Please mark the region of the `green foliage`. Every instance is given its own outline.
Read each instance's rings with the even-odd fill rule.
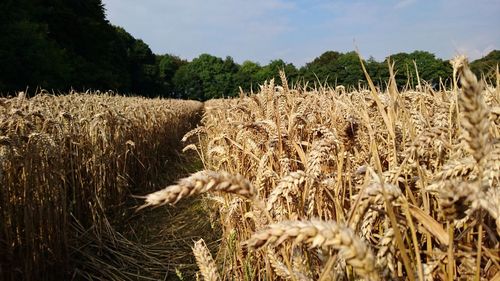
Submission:
[[[176,95],[180,97],[201,100],[206,100],[216,98],[234,96],[237,94],[237,87],[234,82],[239,68],[232,58],[228,56],[225,60],[208,54],[202,54],[191,62],[180,67],[173,79],[175,86]]]
[[[405,53],[399,53],[391,56],[384,61],[386,65],[388,60],[395,63],[394,72],[395,70],[396,81],[399,86],[406,85],[414,87],[418,84],[414,61],[416,62],[417,67],[420,79],[425,81],[433,85],[437,85],[439,82],[439,78],[449,78],[452,74],[452,68],[448,61],[444,61],[441,59],[435,57],[435,55],[424,51],[415,51],[409,54]]]
[[[327,51],[320,56],[316,58],[311,62],[306,64],[305,66],[300,69],[300,73],[304,80],[308,82],[313,84],[317,82],[322,84],[327,83],[335,83],[335,77],[331,76],[338,72],[340,66],[338,62],[339,57],[343,54],[335,51]]]
[[[0,93],[6,93],[23,90],[27,87],[33,88],[40,87],[63,91],[73,88],[78,90],[97,89],[136,93],[152,96],[161,90],[155,56],[144,42],[135,39],[123,29],[112,26],[105,18],[104,6],[100,0],[74,1],[52,0],[39,1],[29,0],[4,0],[1,4],[2,17],[0,21],[0,66]]]
[[[36,8],[27,15],[28,20],[47,26],[47,40],[57,45],[59,49],[64,50],[68,55],[67,61],[73,70],[70,79],[64,88],[72,87],[79,89],[91,88],[124,90],[128,88],[129,78],[126,67],[126,52],[121,46],[120,39],[115,30],[106,20],[103,6],[100,0],[80,1],[47,0],[42,3],[38,1],[26,1],[27,5]]]
[[[0,3],[0,10],[3,14],[0,18],[0,92],[8,92],[14,89],[23,90],[29,85],[37,82],[38,86],[45,87],[51,85],[60,86],[70,79],[68,73],[73,71],[71,66],[67,61],[67,53],[61,49],[53,42],[48,41],[47,36],[49,32],[47,25],[34,21],[29,20],[28,15],[32,10],[26,5],[28,1],[23,1],[5,0]]]
[[[318,82],[323,85],[326,83],[331,86],[339,84],[357,87],[359,83],[364,81],[364,75],[356,52],[341,53],[332,51],[327,51],[301,69],[301,73],[303,76],[305,81],[314,84]]]
[[[259,64],[248,60],[243,62],[238,71],[235,75],[235,84],[240,86],[243,89],[247,91],[257,89],[258,84],[262,82],[258,77],[258,73],[263,69]]]
[[[421,80],[424,80],[430,83],[438,83],[440,77],[447,78],[451,76],[451,67],[448,62],[437,58],[433,54],[422,51],[415,51],[412,53],[399,53],[394,55],[379,63],[373,58],[363,62],[365,65],[370,76],[376,85],[383,88],[389,79],[388,60],[395,63],[396,80],[399,86],[406,85],[415,86],[418,84],[417,77],[413,61],[416,61],[417,66]],[[305,81],[312,83],[319,82],[323,84],[326,82],[331,85],[341,84],[347,86],[356,87],[367,84],[359,60],[358,56],[355,52],[341,53],[329,51],[318,57],[301,69],[301,73]]]
[[[358,55],[353,51],[345,54],[339,57],[338,62],[340,67],[335,77],[337,81],[342,81],[345,85],[357,87],[359,83],[363,83],[364,79],[364,74],[362,68],[360,64]]]
[[[298,70],[295,66],[280,59],[270,61],[267,65],[245,60],[240,66],[230,57],[223,59],[204,53],[190,62],[172,55],[155,55],[144,41],[135,38],[122,28],[113,26],[105,19],[105,9],[101,0],[78,1],[74,0],[2,0],[0,4],[0,35],[0,93],[5,94],[30,88],[40,87],[64,92],[70,89],[84,90],[88,89],[111,90],[150,97],[157,96],[203,100],[238,95],[240,86],[245,91],[254,90],[266,80],[274,79],[277,85],[281,84],[278,70],[284,70],[290,84],[306,82],[312,87],[327,84],[332,86],[339,85],[350,87],[367,86],[356,52],[341,53],[334,51],[327,51]],[[426,51],[415,51],[411,53],[397,53],[380,62],[370,58],[364,62],[369,74],[376,85],[384,89],[389,77],[388,62],[394,62],[395,78],[400,87],[418,85],[414,61],[417,66],[420,79],[436,86],[440,78],[447,79],[451,77],[452,69],[449,63]],[[495,50],[483,58],[471,63],[471,69],[478,74],[482,73],[489,79],[494,78],[496,66],[500,61],[500,51]]]
[[[175,86],[173,80],[174,76],[181,66],[186,65],[188,62],[176,56],[166,54],[164,55],[160,55],[156,56],[156,63],[158,67],[159,82],[163,92],[167,97],[175,97]]]
[[[376,61],[373,57],[370,57],[365,63],[368,73],[370,76],[375,85],[376,85],[381,88],[385,87],[388,81],[389,77],[389,69],[387,64],[385,63],[380,63]]]
[[[290,63],[285,63],[283,60],[279,59],[277,60],[273,60],[267,65],[263,67],[256,73],[254,77],[257,82],[262,84],[264,81],[274,79],[276,85],[281,85],[281,80],[279,74],[279,70],[284,70],[287,77],[288,81],[293,82],[298,76],[298,71],[294,65]]]
[[[497,66],[500,65],[500,50],[494,50],[484,57],[473,62],[470,65],[473,72],[477,75],[483,75],[488,79],[495,79],[496,71]]]
[[[196,58],[190,62],[180,67],[174,75],[173,82],[175,89],[175,97],[203,100],[215,98],[236,96],[239,92],[239,87],[247,91],[251,89],[256,89],[258,85],[263,83],[267,80],[274,79],[277,85],[281,84],[281,80],[279,76],[279,70],[284,70],[288,79],[291,83],[298,78],[298,71],[293,64],[286,63],[282,60],[276,60],[272,61],[267,65],[262,67],[257,63],[249,61],[245,61],[241,66],[235,63],[231,57],[227,57],[225,60],[208,54],[203,54]]]
[[[42,25],[23,20],[14,24],[4,25],[1,32],[2,36],[0,42],[0,92],[5,92],[11,89],[16,89],[23,90],[29,85],[34,85],[44,87],[61,87],[71,79],[72,66],[67,61],[67,53],[59,48],[53,42],[47,41],[43,34],[44,27]]]

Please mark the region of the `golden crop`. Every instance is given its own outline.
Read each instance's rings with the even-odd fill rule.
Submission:
[[[382,93],[374,89],[346,92],[340,87],[336,90],[328,88],[315,89],[289,88],[282,72],[283,87],[276,87],[273,81],[262,86],[260,93],[233,99],[207,101],[202,125],[187,135],[184,140],[196,136],[201,140],[187,147],[198,151],[207,169],[180,180],[178,184],[148,195],[144,206],[176,203],[185,196],[209,192],[208,199],[219,218],[223,233],[221,245],[214,260],[202,241],[198,241],[193,249],[204,280],[367,280],[496,280],[500,279],[500,196],[499,87],[486,86],[471,73],[464,58],[453,60],[456,75],[460,77],[461,88],[436,91],[424,84],[419,91],[399,91],[391,80],[387,92]]]
[[[162,169],[179,142],[180,137],[198,120],[202,106],[200,102],[125,97],[102,94],[71,94],[63,96],[40,94],[28,99],[21,93],[16,98],[0,99],[0,280],[64,280],[68,275],[71,249],[79,249],[80,243],[72,241],[75,235],[73,226],[75,222],[85,230],[94,227],[97,239],[101,239],[106,215],[117,211],[133,190],[151,190],[153,181],[163,173]]]

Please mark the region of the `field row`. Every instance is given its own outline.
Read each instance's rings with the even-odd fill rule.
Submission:
[[[101,236],[107,215],[121,211],[122,205],[132,192],[142,194],[153,188],[155,181],[164,173],[163,168],[170,163],[173,151],[178,146],[180,137],[200,119],[203,106],[201,102],[124,97],[101,94],[81,94],[73,93],[63,96],[53,96],[42,93],[28,100],[22,93],[14,98],[0,100],[0,250],[0,280],[65,280],[75,265],[70,264],[71,249],[79,249],[81,241],[74,241],[75,236],[73,224],[77,223],[84,230],[92,228],[97,238]]]

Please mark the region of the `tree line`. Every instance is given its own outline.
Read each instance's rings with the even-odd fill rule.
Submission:
[[[329,50],[300,68],[280,59],[274,60],[265,65],[250,61],[238,64],[231,57],[221,58],[205,53],[190,61],[168,54],[160,55],[154,54],[146,43],[134,37],[121,27],[114,26],[106,19],[105,8],[101,0],[3,0],[0,4],[0,35],[0,93],[7,95],[28,88],[32,92],[39,88],[63,92],[73,89],[80,91],[88,90],[111,90],[125,94],[204,100],[237,95],[240,87],[246,91],[257,90],[259,84],[274,77],[279,85],[279,69],[284,70],[290,82],[316,86],[321,85],[357,87],[366,83],[357,54],[353,52],[343,53]],[[426,51],[415,51],[411,53],[395,53],[380,63],[371,57],[364,62],[371,77],[378,86],[383,88],[389,77],[388,59],[394,63],[395,76],[399,86],[413,86],[418,85],[416,68],[420,78],[434,86],[440,84],[440,77],[445,81],[451,77],[452,69],[448,62]],[[500,51],[496,49],[483,58],[471,63],[472,69],[489,77],[494,77],[496,65],[500,62]]]

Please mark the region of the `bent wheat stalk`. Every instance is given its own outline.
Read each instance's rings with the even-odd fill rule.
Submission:
[[[145,199],[146,203],[139,207],[138,210],[151,206],[158,206],[168,204],[175,204],[183,198],[194,195],[213,191],[236,194],[250,199],[254,197],[256,193],[252,184],[241,175],[233,175],[226,172],[218,172],[207,170],[195,173],[188,177],[181,179],[176,185],[172,185],[143,197]]]

